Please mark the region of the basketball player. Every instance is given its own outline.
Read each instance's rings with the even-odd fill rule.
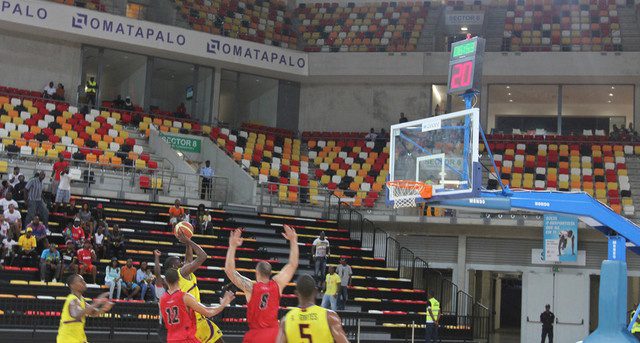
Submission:
[[[299,307],[290,310],[280,322],[280,328],[278,336],[277,343],[298,343],[319,342],[328,343],[332,342],[341,343],[349,343],[341,323],[340,317],[333,311],[315,305],[316,294],[315,281],[310,275],[301,275],[298,279],[296,285],[296,293]]]
[[[200,303],[200,294],[195,275],[193,273],[207,260],[207,254],[201,247],[183,234],[182,231],[178,231],[177,236],[178,240],[187,246],[184,263],[178,257],[172,256],[167,257],[163,265],[166,270],[172,269],[177,269],[178,273],[180,289],[184,292],[190,294]],[[218,326],[206,317],[196,313],[197,325],[196,338],[203,343],[223,343],[222,337],[222,333]],[[154,271],[157,280],[163,280],[160,270],[160,262],[159,264],[160,251],[154,250]],[[193,254],[194,250],[197,258],[193,261]]]
[[[88,341],[84,329],[86,316],[97,316],[107,312],[112,308],[113,303],[108,301],[109,292],[106,292],[95,298],[93,304],[87,304],[82,294],[87,290],[86,283],[81,275],[73,274],[67,278],[67,284],[71,291],[67,297],[63,306],[57,338],[57,343],[83,343]]]
[[[180,287],[179,282],[180,278],[178,270],[172,268],[165,271],[165,281],[168,286],[168,290],[160,300],[160,309],[165,326],[167,329],[167,343],[198,343],[200,342],[196,337],[197,325],[196,312],[205,318],[215,316],[221,312],[234,298],[233,293],[227,291],[221,300],[219,307],[206,307],[198,301],[191,294],[183,292]]]
[[[229,243],[225,264],[225,273],[233,284],[244,292],[247,302],[247,322],[250,330],[244,335],[243,343],[274,343],[278,334],[278,313],[281,294],[294,275],[298,266],[299,251],[296,231],[288,225],[284,225],[283,237],[289,241],[290,248],[289,261],[275,277],[271,278],[272,268],[268,262],[262,261],[257,264],[255,274],[256,280],[252,281],[238,273],[235,267],[235,250],[242,245],[241,229],[237,229],[230,234]]]

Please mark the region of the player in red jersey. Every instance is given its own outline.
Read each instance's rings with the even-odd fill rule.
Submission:
[[[229,243],[225,264],[225,273],[235,286],[243,291],[247,300],[247,320],[250,330],[244,335],[243,343],[272,343],[276,340],[279,330],[278,313],[281,294],[294,275],[298,266],[299,252],[296,230],[285,224],[283,237],[289,241],[290,247],[289,261],[275,277],[271,278],[272,268],[268,262],[262,261],[257,264],[255,275],[257,280],[253,281],[241,275],[235,268],[235,250],[242,245],[241,229],[237,229],[230,234]]]
[[[167,343],[201,343],[196,337],[197,323],[195,314],[196,312],[206,317],[213,317],[222,311],[234,298],[233,292],[225,292],[224,297],[220,301],[220,306],[216,307],[207,307],[200,303],[190,294],[180,291],[179,278],[177,269],[171,268],[166,271],[165,276],[165,280],[169,287],[167,291],[160,299],[160,309],[167,332]]]

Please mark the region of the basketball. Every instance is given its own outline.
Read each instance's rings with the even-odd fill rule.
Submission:
[[[187,238],[191,238],[193,234],[193,227],[189,222],[185,221],[180,221],[182,222],[177,223],[174,228],[174,233],[177,237],[179,230],[182,231]]]

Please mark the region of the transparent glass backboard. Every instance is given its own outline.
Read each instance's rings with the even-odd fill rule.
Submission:
[[[390,165],[389,181],[402,180],[408,180],[424,182],[432,185],[432,197],[429,201],[436,201],[448,198],[461,198],[473,195],[474,191],[478,190],[482,180],[478,169],[479,145],[479,110],[475,108],[418,120],[391,126]],[[393,195],[390,191],[389,200],[393,201]]]

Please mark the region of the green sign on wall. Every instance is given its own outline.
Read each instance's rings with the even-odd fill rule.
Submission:
[[[166,142],[171,145],[171,147],[175,150],[186,152],[201,153],[201,140],[199,139],[192,138],[161,133],[160,138]]]

